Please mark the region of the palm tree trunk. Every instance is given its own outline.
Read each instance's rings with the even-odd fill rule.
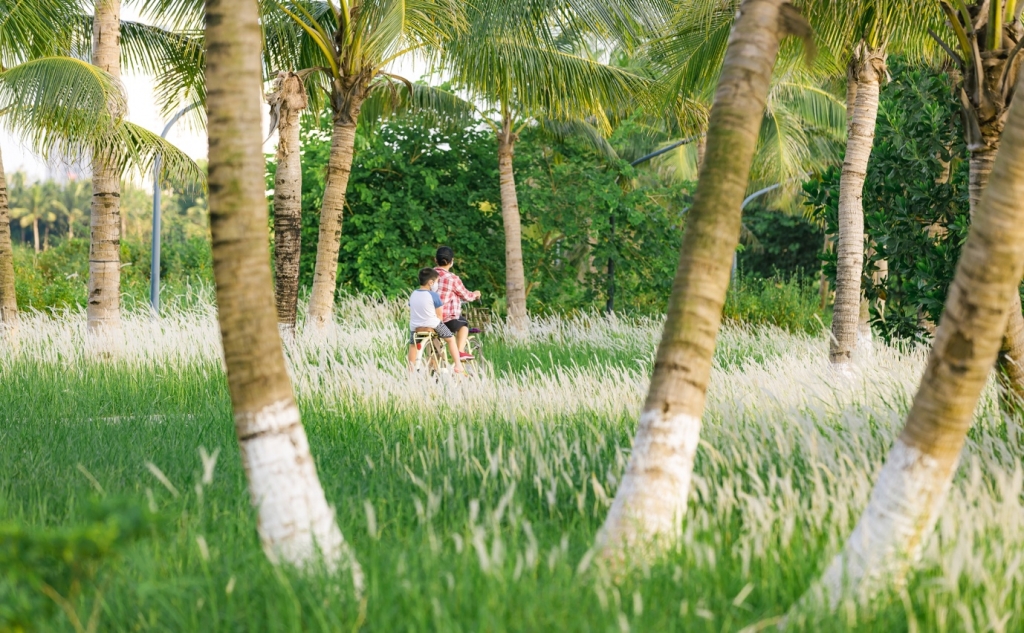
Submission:
[[[268,101],[278,112],[278,124],[279,139],[276,153],[277,167],[275,176],[274,209],[276,304],[279,323],[287,336],[293,335],[296,322],[301,248],[302,202],[301,198],[302,182],[299,116],[307,105],[307,94],[298,74],[280,72],[274,91],[266,97]]]
[[[502,123],[502,129],[498,139],[498,160],[500,191],[505,242],[506,300],[509,323],[515,331],[526,332],[528,321],[526,305],[526,285],[522,246],[521,221],[513,169],[514,146],[518,138],[512,129],[512,121],[506,116]]]
[[[900,573],[919,553],[937,518],[954,475],[973,413],[997,355],[1001,337],[1006,327],[1011,296],[1016,295],[1024,267],[1024,207],[1019,202],[1024,196],[1024,106],[1012,105],[1004,134],[1007,138],[959,261],[925,371],[905,427],[892,448],[875,485],[869,503],[842,552],[833,561],[810,596],[819,600],[823,591],[834,609],[843,596],[873,590],[873,580]]]
[[[120,175],[117,167],[104,152],[98,152],[92,158],[92,200],[90,222],[91,235],[87,309],[88,329],[99,352],[114,352],[119,348],[120,320]],[[120,0],[96,0],[93,36],[92,63],[115,77],[120,78]]]
[[[1004,409],[1024,401],[1024,319],[1019,292],[1012,297],[1006,332],[1005,331],[997,361],[997,376],[1005,396],[1014,396],[1004,398]],[[984,145],[971,150],[970,160],[969,189],[970,208],[972,220],[991,175],[1000,143],[1000,135],[997,130],[983,129]]]
[[[309,306],[309,318],[318,326],[323,326],[332,321],[337,281],[337,271],[343,215],[347,187],[354,155],[357,119],[362,102],[362,96],[351,96],[346,100],[340,115],[336,113],[320,219],[314,277]]]
[[[8,340],[16,340],[19,322],[15,286],[15,274],[13,264],[13,249],[10,228],[10,218],[8,194],[2,158],[0,154],[0,328],[6,332]]]
[[[229,387],[243,464],[248,478],[252,502],[258,509],[258,529],[265,552],[272,560],[302,566],[321,556],[331,568],[346,562],[352,565],[357,584],[361,584],[360,568],[351,557],[319,481],[287,372],[272,299],[272,284],[267,247],[268,232],[260,133],[261,33],[254,0],[212,0],[206,4],[209,152],[210,216],[218,313]]]
[[[40,241],[39,234],[38,217],[34,215],[33,218],[33,239],[34,251],[36,254],[40,254]]]
[[[854,80],[847,83],[854,93],[847,98],[848,105],[855,102],[852,112],[848,111],[848,137],[840,184],[839,205],[839,226],[837,246],[837,268],[830,357],[832,363],[845,363],[851,360],[857,343],[862,299],[861,280],[864,258],[864,218],[862,200],[864,183],[873,142],[877,114],[880,82],[885,73],[885,53],[879,50],[871,50],[862,42],[856,47],[850,67],[850,75]]]
[[[780,41],[790,29],[808,28],[792,6],[780,0],[744,0],[732,31],[710,118],[705,157],[693,205],[688,215],[682,248],[651,383],[626,471],[597,541],[605,557],[618,559],[624,550],[635,545],[668,545],[678,537],[680,522],[685,511],[717,333],[730,278],[732,258],[739,241],[743,198]]]

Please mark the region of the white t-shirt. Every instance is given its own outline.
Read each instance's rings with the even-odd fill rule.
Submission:
[[[438,294],[435,292],[427,290],[417,289],[412,294],[409,301],[410,313],[410,329],[414,329],[420,327],[427,327],[434,328],[442,321],[437,317],[436,308],[442,307],[442,302]]]

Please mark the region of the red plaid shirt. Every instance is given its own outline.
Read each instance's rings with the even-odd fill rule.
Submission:
[[[439,275],[437,290],[442,302],[442,320],[446,322],[461,317],[461,301],[474,301],[474,295],[468,291],[460,278],[455,274],[438,267],[436,271]]]

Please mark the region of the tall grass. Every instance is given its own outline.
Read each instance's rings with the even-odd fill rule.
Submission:
[[[842,544],[868,497],[876,472],[902,422],[923,366],[924,350],[879,349],[857,378],[839,382],[829,373],[825,338],[768,327],[726,327],[720,338],[683,540],[674,552],[621,578],[609,578],[590,562],[589,550],[626,464],[660,326],[657,321],[592,317],[541,320],[526,339],[498,329],[484,336],[489,368],[482,377],[456,382],[405,375],[401,306],[353,298],[340,307],[339,324],[322,336],[302,328],[287,350],[298,399],[325,490],[367,575],[367,592],[360,598],[343,579],[273,568],[262,556],[234,436],[213,311],[208,305],[177,310],[157,321],[142,313],[126,319],[126,355],[112,364],[92,361],[85,347],[83,314],[26,318],[21,349],[0,358],[0,517],[45,526],[75,522],[85,498],[100,494],[81,469],[91,473],[106,495],[126,495],[158,508],[167,521],[163,531],[135,545],[96,582],[103,591],[102,630],[442,631],[727,631],[768,626],[789,607]],[[986,394],[938,530],[910,582],[867,607],[850,606],[826,623],[806,624],[808,630],[1020,630],[1024,625],[1024,516],[1019,425],[1001,420],[992,388]],[[203,485],[199,448],[222,450],[210,485]],[[68,623],[61,614],[38,624],[41,630],[66,630]],[[148,461],[165,473],[174,493],[153,476]]]

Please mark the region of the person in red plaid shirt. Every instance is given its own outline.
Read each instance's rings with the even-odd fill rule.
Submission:
[[[470,302],[479,299],[482,294],[478,291],[469,292],[460,278],[450,271],[454,261],[454,252],[449,246],[442,246],[437,250],[435,258],[437,265],[435,269],[439,275],[436,292],[440,295],[442,303],[442,319],[447,327],[456,335],[456,343],[462,360],[471,360],[473,356],[465,351],[469,330],[468,322],[461,315],[461,305],[463,301]]]

